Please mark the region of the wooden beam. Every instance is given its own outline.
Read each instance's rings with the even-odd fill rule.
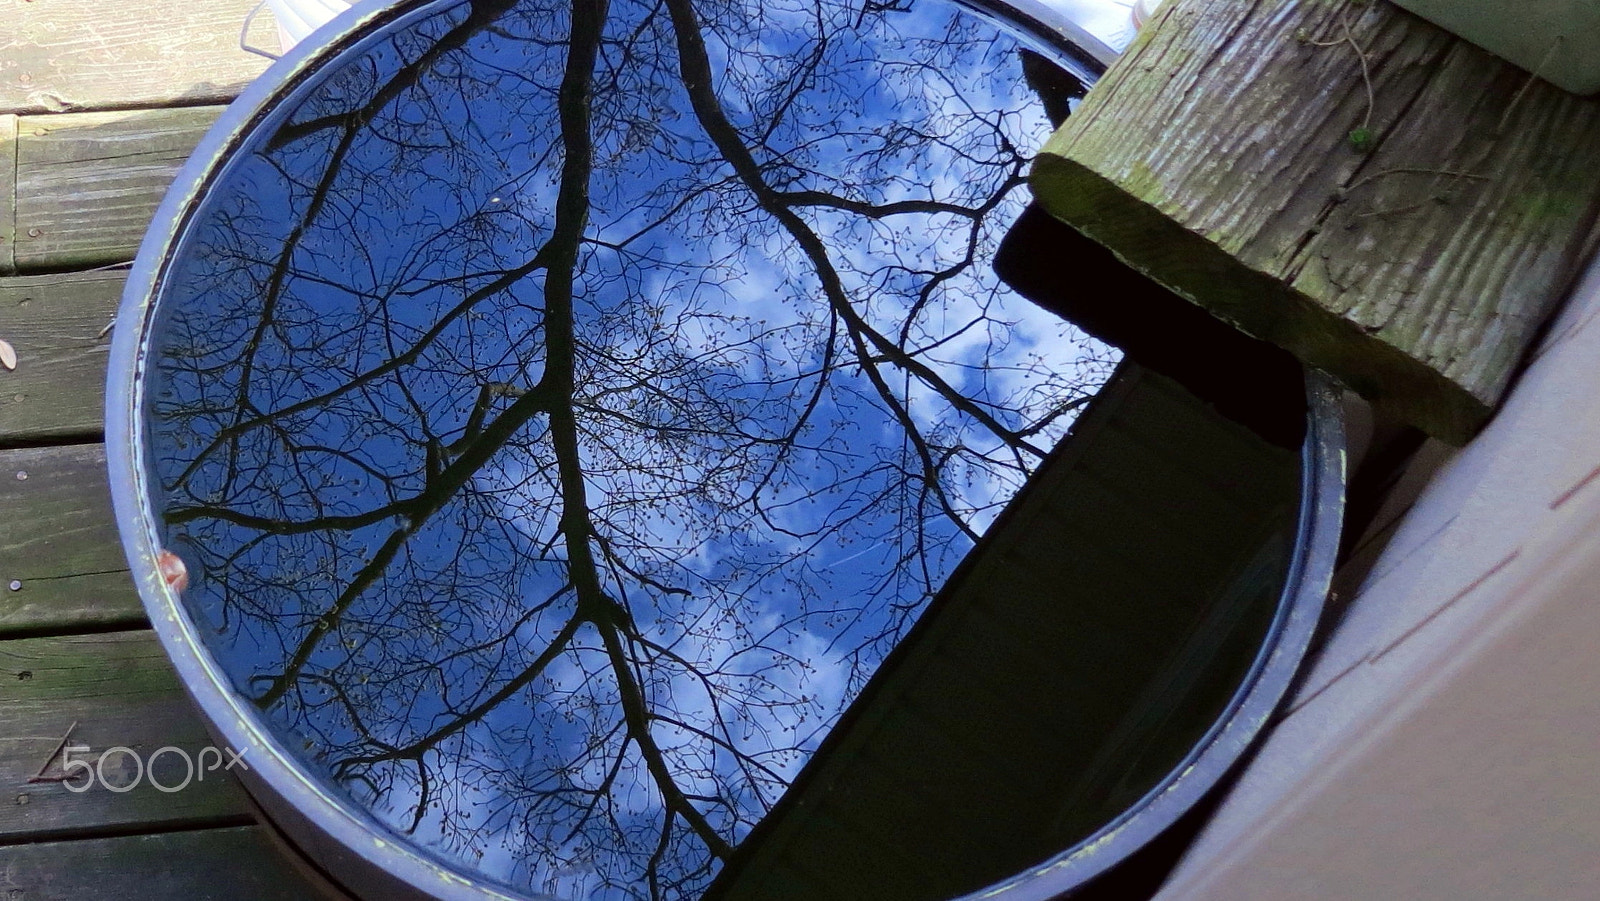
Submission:
[[[0,589],[0,637],[74,630],[142,627],[147,621],[124,559],[111,508],[103,446],[96,444],[3,451],[0,455]]]
[[[53,112],[227,102],[268,65],[268,60],[239,49],[240,25],[257,0],[215,0],[178,7],[135,0],[103,0],[93,3],[70,0],[0,0],[0,62],[0,112]],[[261,44],[270,40],[270,17],[262,16],[252,32]]]
[[[20,117],[16,175],[16,266],[18,270],[78,268],[130,260],[168,186],[222,107],[193,108]]]
[[[243,826],[141,835],[40,843],[0,848],[5,864],[0,897],[8,901],[79,901],[83,899],[143,899],[147,901],[299,901],[335,897],[302,875],[274,844],[262,826]]]
[[[143,779],[129,791],[111,791],[97,783],[79,794],[60,781],[29,782],[42,770],[47,778],[66,775],[60,754],[51,755],[71,727],[71,744],[90,748],[72,756],[98,766],[102,751],[125,747],[145,758],[166,745],[179,748],[192,756],[213,743],[151,631],[134,631],[0,641],[0,738],[0,781],[7,789],[0,805],[0,844],[136,827],[144,829],[247,822],[250,816],[246,798],[232,774],[219,769],[177,791],[162,792]],[[102,770],[121,787],[134,783],[135,770],[129,753],[107,755]],[[163,785],[180,785],[187,771],[180,756],[169,752],[158,757],[157,772]]]
[[[7,275],[15,272],[15,225],[17,140],[18,116],[10,114],[0,114],[0,275]]]
[[[97,440],[102,431],[104,386],[111,322],[127,274],[121,270],[0,278],[0,337],[12,344],[19,355],[16,370],[0,371],[0,445],[27,442]]]
[[[1579,264],[1593,250],[1600,199],[1600,102],[1568,95],[1389,4],[1338,0],[1171,0],[1048,143],[1036,162],[1032,184],[1043,206],[1154,279],[1245,330],[1335,374],[1379,407],[1452,443],[1468,439],[1496,406],[1532,336],[1560,300]]]

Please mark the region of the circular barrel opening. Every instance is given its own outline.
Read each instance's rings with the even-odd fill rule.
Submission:
[[[1336,546],[1342,478],[1332,390],[1284,355],[1233,332],[1028,206],[1030,158],[1073,109],[1110,51],[1047,8],[930,3],[439,0],[345,14],[338,29],[295,50],[225,115],[169,195],[128,282],[112,364],[108,425],[118,519],[155,628],[217,736],[252,761],[249,789],[292,841],[349,890],[366,898],[749,899],[1051,898],[1086,886],[1168,830],[1238,759],[1288,685],[1319,612]]]

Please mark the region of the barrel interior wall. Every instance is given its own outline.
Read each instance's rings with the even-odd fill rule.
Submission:
[[[989,534],[872,683],[771,817],[775,822],[713,890],[716,899],[853,898],[868,884],[879,899],[945,897],[972,891],[1057,855],[1134,802],[1174,768],[1216,718],[1236,689],[1276,609],[1291,534],[1282,531],[1299,499],[1299,455],[1261,440],[1163,376],[1126,364]],[[898,845],[926,849],[915,858],[887,858],[873,850]]]

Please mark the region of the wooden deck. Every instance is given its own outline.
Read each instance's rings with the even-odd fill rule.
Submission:
[[[145,755],[168,744],[194,753],[211,742],[146,623],[117,539],[106,481],[101,409],[111,319],[134,251],[165,187],[223,105],[267,65],[237,47],[238,30],[252,0],[211,0],[178,8],[129,0],[0,0],[0,337],[16,347],[18,366],[0,377],[0,673],[0,899],[287,899],[331,897],[319,879],[286,856],[234,780],[216,775],[169,794],[142,783],[130,791],[68,791],[55,750],[68,729],[91,763],[105,749],[123,745]],[[263,16],[257,43],[271,40],[270,20]],[[125,761],[109,757],[110,773]]]

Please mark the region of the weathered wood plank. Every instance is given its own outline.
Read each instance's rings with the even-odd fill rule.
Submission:
[[[172,745],[192,756],[212,743],[152,632],[136,631],[0,641],[0,765],[0,778],[9,793],[0,807],[0,842],[63,836],[108,828],[163,827],[241,822],[249,816],[246,797],[231,774],[218,769],[174,792],[157,791],[145,778],[128,791],[107,790],[99,781],[77,794],[60,781],[28,782],[43,769],[46,776],[64,776],[62,755],[51,755],[74,722],[70,744],[89,748],[72,756],[97,765],[101,752],[122,746],[147,759],[155,750]],[[129,753],[117,752],[104,757],[104,775],[121,787],[133,783],[136,770]],[[187,770],[180,755],[168,752],[157,758],[158,779],[169,787],[182,784]],[[83,785],[83,773],[74,771],[73,783]]]
[[[131,259],[167,187],[204,133],[220,113],[221,107],[188,108],[20,117],[17,156],[16,269],[84,267]]]
[[[300,873],[273,843],[262,826],[243,826],[132,836],[40,843],[0,848],[0,897],[7,901],[81,901],[85,899],[140,899],[144,901],[298,901],[333,897]]]
[[[0,507],[6,514],[0,521],[0,638],[21,633],[143,626],[146,620],[123,556],[111,509],[103,446],[95,444],[0,451]]]
[[[0,276],[14,272],[16,182],[15,184],[18,117],[12,114],[0,114]]]
[[[6,24],[0,35],[0,112],[52,112],[226,102],[266,67],[268,61],[238,48],[240,26],[255,0],[216,0],[177,7],[134,0],[102,0],[93,4],[73,0],[0,0],[0,21]],[[261,28],[251,30],[265,39],[271,34],[270,17],[262,16]]]
[[[124,272],[109,271],[20,277],[0,279],[0,336],[14,345],[19,357],[16,370],[0,372],[0,443],[81,440],[96,438],[102,432],[104,383],[110,336],[106,329],[113,316],[126,276]]]
[[[1600,102],[1566,94],[1388,4],[1310,0],[1173,0],[1045,147],[1032,176],[1042,205],[1152,277],[1244,329],[1338,375],[1379,407],[1454,443],[1469,438],[1497,403],[1525,347],[1593,246],[1600,188],[1592,160],[1600,158]]]

